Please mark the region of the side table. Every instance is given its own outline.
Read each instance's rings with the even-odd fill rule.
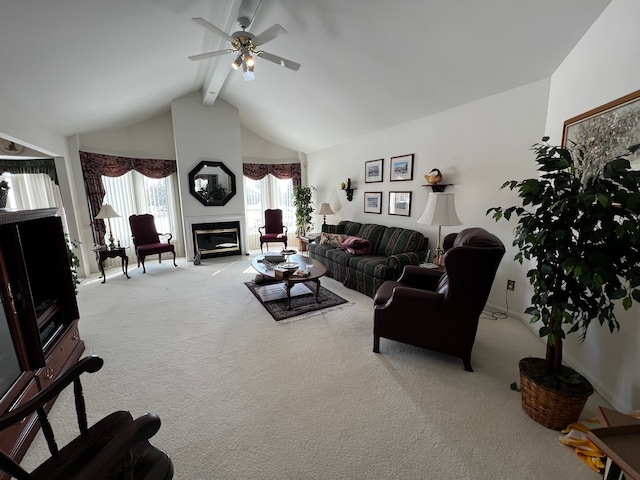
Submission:
[[[308,247],[309,244],[314,242],[318,240],[321,235],[321,233],[310,233],[305,235],[296,237],[300,240],[300,246],[301,246],[300,250],[303,252],[308,252]],[[308,256],[308,253],[307,254],[306,256]]]
[[[94,248],[93,250],[96,254],[96,260],[103,279],[102,283],[106,283],[106,276],[104,268],[104,263],[106,259],[119,257],[121,258],[122,270],[128,280],[130,277],[127,272],[128,268],[128,257],[126,254],[126,246],[121,246],[112,248],[104,247]]]

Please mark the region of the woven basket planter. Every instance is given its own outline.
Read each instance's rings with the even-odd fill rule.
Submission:
[[[526,414],[539,424],[554,430],[562,430],[572,423],[578,420],[588,398],[593,392],[593,388],[589,382],[583,378],[583,387],[584,393],[568,393],[555,390],[541,384],[532,378],[528,372],[544,363],[544,359],[534,358],[525,358],[520,361],[520,372],[522,407]]]

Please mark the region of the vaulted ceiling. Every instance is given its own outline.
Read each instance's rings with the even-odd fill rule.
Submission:
[[[57,134],[68,135],[126,126],[168,110],[172,99],[199,90],[206,105],[219,98],[238,108],[243,125],[270,141],[303,153],[317,151],[358,136],[422,117],[550,76],[611,0],[243,0],[24,0],[3,2],[0,12],[0,97],[28,112]],[[289,32],[265,44],[264,50],[303,65],[297,73],[258,57],[255,68],[255,81],[245,82],[241,73],[230,69],[234,54],[193,62],[187,56],[229,47],[226,40],[190,20],[200,16],[229,33],[239,30],[236,21],[240,7],[257,10],[249,30],[256,35],[277,22]]]

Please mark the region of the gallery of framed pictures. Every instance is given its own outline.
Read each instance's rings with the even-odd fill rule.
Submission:
[[[391,157],[390,162],[390,181],[408,181],[413,179],[413,166],[414,154],[408,154],[406,155]]]
[[[406,192],[394,191],[389,193],[389,206],[388,211],[390,216],[391,215],[410,216],[411,204],[411,192],[405,191]]]
[[[624,156],[629,159],[634,170],[640,170],[640,150],[636,150],[634,154],[627,154],[629,147],[640,144],[640,90],[634,92],[593,109],[565,121],[562,140],[562,145],[571,151],[577,148],[582,149],[585,161],[582,167],[582,177],[587,178],[600,174],[605,164],[618,156]]]
[[[378,159],[365,162],[365,183],[375,183],[383,181],[383,167],[384,159]]]
[[[382,192],[365,192],[364,197],[364,212],[367,213],[381,214],[382,210]]]

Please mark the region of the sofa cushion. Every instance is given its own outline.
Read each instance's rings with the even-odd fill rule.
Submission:
[[[359,232],[362,225],[361,223],[348,221],[340,221],[338,225],[338,230],[337,228],[338,233],[343,233],[347,235],[354,236],[358,236],[358,232]]]
[[[350,257],[353,257],[349,253],[344,250],[334,247],[329,247],[331,249],[325,250],[325,257],[330,260],[339,264],[346,266]]]
[[[369,240],[363,238],[351,236],[346,236],[343,240],[338,248],[346,251],[351,254],[358,255],[365,255],[371,253],[372,249],[371,241],[370,243]]]
[[[365,255],[351,258],[348,263],[349,267],[363,272],[374,277],[387,278],[387,273],[389,270],[387,266],[387,258],[376,255]]]
[[[337,247],[339,246],[346,236],[345,234],[325,233],[323,232],[321,235],[320,245],[332,246]]]
[[[406,252],[418,252],[425,249],[425,238],[422,233],[408,229],[396,227],[388,227],[385,231],[380,246],[381,254],[388,256],[399,254]]]
[[[362,224],[358,232],[355,236],[366,239],[371,243],[372,247],[372,252],[377,254],[381,254],[379,250],[383,236],[388,227],[382,225],[376,224]]]

